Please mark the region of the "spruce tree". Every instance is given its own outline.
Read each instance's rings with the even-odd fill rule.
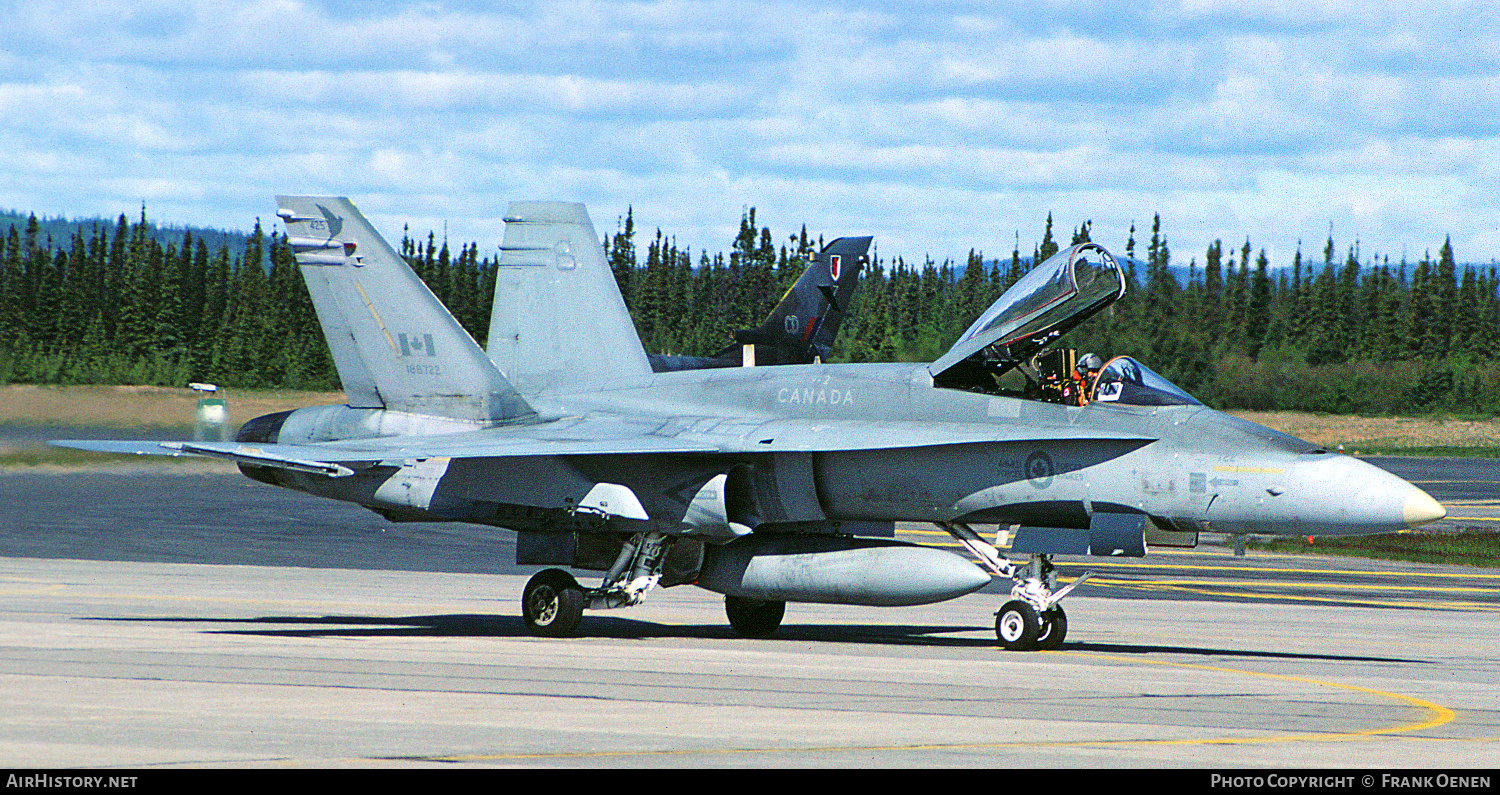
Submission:
[[[1270,322],[1271,286],[1268,270],[1269,266],[1266,252],[1262,248],[1256,261],[1256,269],[1251,281],[1246,307],[1245,334],[1245,343],[1248,354],[1252,360],[1257,359],[1265,341]]]
[[[1202,324],[1209,340],[1219,340],[1224,320],[1224,286],[1222,274],[1222,242],[1216,239],[1208,247],[1205,253]]]
[[[1036,258],[1033,263],[1033,266],[1045,261],[1057,252],[1059,248],[1053,237],[1053,220],[1052,213],[1048,212],[1043,239],[1037,251]]]

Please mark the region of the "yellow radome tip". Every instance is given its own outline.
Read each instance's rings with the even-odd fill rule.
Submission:
[[[1409,526],[1415,526],[1435,521],[1444,518],[1447,514],[1446,509],[1423,490],[1414,487],[1403,504],[1403,520]]]

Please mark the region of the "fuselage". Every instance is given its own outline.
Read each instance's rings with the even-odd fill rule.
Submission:
[[[1138,406],[1098,401],[1081,407],[935,387],[925,365],[912,365],[837,365],[725,370],[691,379],[655,378],[651,384],[617,393],[608,405],[672,405],[679,415],[730,410],[738,422],[792,418],[826,421],[826,433],[837,436],[843,423],[876,420],[902,429],[914,445],[928,435],[963,433],[958,426],[984,429],[992,442],[951,444],[934,437],[930,446],[814,453],[819,496],[831,518],[1013,523],[1086,527],[1093,511],[1145,513],[1178,529],[1242,533],[1339,535],[1392,532],[1441,518],[1444,510],[1421,490],[1379,468],[1260,425],[1199,405]]]
[[[420,462],[374,467],[350,479],[280,473],[280,484],[419,518],[446,518],[516,527],[518,506],[541,510],[563,508],[592,482],[620,483],[635,491],[660,531],[679,530],[692,487],[734,466],[753,470],[757,520],[775,523],[928,521],[1086,527],[1095,512],[1146,514],[1161,528],[1183,531],[1330,535],[1392,532],[1442,517],[1443,509],[1421,490],[1371,465],[1200,405],[1139,406],[1098,402],[1082,407],[936,387],[924,364],[785,366],[660,373],[644,378],[531,398],[540,415],[562,422],[591,417],[627,417],[633,422],[661,423],[657,435],[737,440],[741,451],[719,455],[560,456],[552,459],[467,459],[437,466]],[[365,413],[359,434],[466,431],[443,420],[424,430],[423,418],[396,419]],[[338,437],[334,422],[287,421],[281,443],[322,442]],[[540,476],[556,485],[549,490],[507,488]],[[502,436],[511,431],[502,427],[478,432]],[[794,424],[796,443],[785,443]]]

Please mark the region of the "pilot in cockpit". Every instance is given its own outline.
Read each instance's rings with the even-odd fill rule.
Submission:
[[[1104,363],[1098,355],[1091,353],[1079,357],[1075,348],[1055,348],[1035,356],[1031,365],[1039,375],[1039,382],[1035,383],[1034,399],[1072,406],[1085,406],[1090,402],[1095,382]]]
[[[1093,353],[1087,353],[1078,359],[1075,369],[1075,378],[1079,386],[1078,391],[1078,405],[1086,405],[1093,393],[1096,380],[1103,365],[1101,357]]]

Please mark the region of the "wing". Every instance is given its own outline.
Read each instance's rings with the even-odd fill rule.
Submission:
[[[106,453],[169,456],[190,455],[225,459],[245,464],[340,477],[355,472],[347,465],[435,458],[477,458],[592,455],[804,453],[909,448],[1001,442],[1037,442],[1072,439],[1150,443],[1154,438],[1067,426],[994,426],[963,424],[850,421],[781,420],[761,421],[714,418],[677,418],[666,421],[603,416],[559,420],[542,424],[444,434],[382,437],[313,444],[160,441],[54,440],[52,445]]]

